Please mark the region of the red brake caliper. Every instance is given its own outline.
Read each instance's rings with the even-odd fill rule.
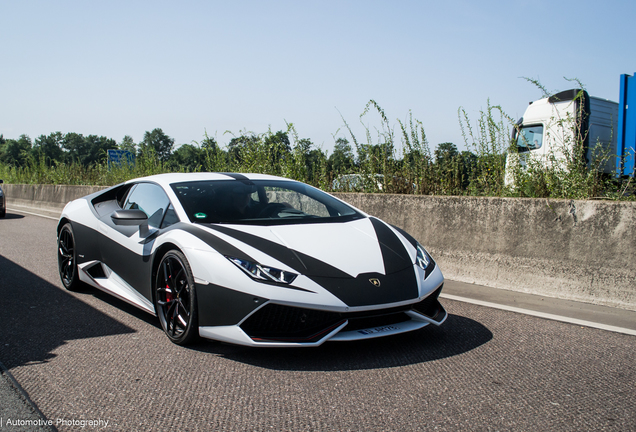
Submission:
[[[172,302],[173,298],[173,294],[167,283],[166,285],[166,302]]]

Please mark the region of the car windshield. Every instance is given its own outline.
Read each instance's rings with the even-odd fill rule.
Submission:
[[[235,223],[264,225],[347,221],[363,217],[359,212],[331,196],[317,189],[302,183],[286,180],[212,180],[177,183],[171,185],[190,220],[195,223]]]

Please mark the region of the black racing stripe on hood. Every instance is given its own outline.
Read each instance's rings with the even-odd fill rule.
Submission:
[[[248,183],[248,181],[251,185],[251,181],[249,178],[242,174],[236,173],[221,173],[219,174],[225,175],[234,179],[246,183]]]
[[[319,276],[334,278],[344,278],[351,277],[346,273],[324,262],[302,253],[289,248],[285,246],[242,231],[218,225],[206,224],[205,226],[232,237],[261,251],[281,262],[285,264],[299,273],[308,276]]]
[[[376,233],[382,254],[385,270],[387,275],[401,271],[408,267],[412,267],[414,263],[412,262],[408,253],[400,239],[397,236],[385,223],[374,217],[370,217],[370,220]]]
[[[407,241],[415,248],[417,248],[417,240],[405,231],[402,229],[394,225],[390,225],[403,236],[404,236]]]
[[[376,304],[388,304],[417,298],[418,293],[417,282],[413,266],[404,247],[399,239],[389,228],[381,222],[376,220],[374,224],[378,238],[382,238],[381,247],[386,269],[391,270],[402,267],[398,270],[385,275],[378,273],[363,273],[354,278],[342,271],[326,263],[282,245],[242,231],[219,225],[211,224],[205,226],[236,239],[259,250],[284,263],[299,273],[305,275],[341,300],[349,306],[364,306]],[[376,286],[371,279],[376,279],[381,282]]]
[[[194,225],[182,224],[175,224],[168,229],[175,227],[191,234],[203,241],[218,252],[223,255],[250,261],[252,262],[256,262],[256,260],[238,248],[201,228]],[[287,288],[308,292],[312,292],[312,291],[302,288],[289,285],[283,285]],[[282,286],[278,283],[261,280],[260,283],[269,284],[277,286]]]
[[[183,223],[179,223],[171,226],[166,230],[177,229],[187,232],[198,238],[210,246],[222,255],[229,256],[254,262],[255,260],[247,254],[238,248],[201,228],[194,225]]]
[[[314,277],[310,278],[332,293],[349,306],[364,306],[394,303],[416,299],[418,295],[417,280],[412,266],[397,272],[385,275],[378,273],[361,273],[355,278],[334,278]]]

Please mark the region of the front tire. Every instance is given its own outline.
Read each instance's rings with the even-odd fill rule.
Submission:
[[[79,279],[77,264],[76,258],[77,254],[73,229],[71,224],[67,223],[61,229],[58,236],[58,267],[60,278],[65,288],[70,291],[81,291],[82,283]]]
[[[195,341],[198,337],[198,320],[196,292],[192,272],[185,256],[179,250],[171,250],[164,255],[158,267],[154,287],[155,310],[165,333],[172,342],[179,345],[186,345]]]

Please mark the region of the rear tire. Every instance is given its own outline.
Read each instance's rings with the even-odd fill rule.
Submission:
[[[199,338],[197,300],[193,275],[186,257],[179,250],[171,250],[164,255],[160,262],[155,279],[154,290],[155,309],[163,330],[172,342],[179,345],[188,345]]]
[[[80,291],[83,284],[79,279],[77,264],[77,254],[73,229],[71,224],[67,223],[61,229],[58,236],[58,267],[60,278],[65,288],[70,291]]]

